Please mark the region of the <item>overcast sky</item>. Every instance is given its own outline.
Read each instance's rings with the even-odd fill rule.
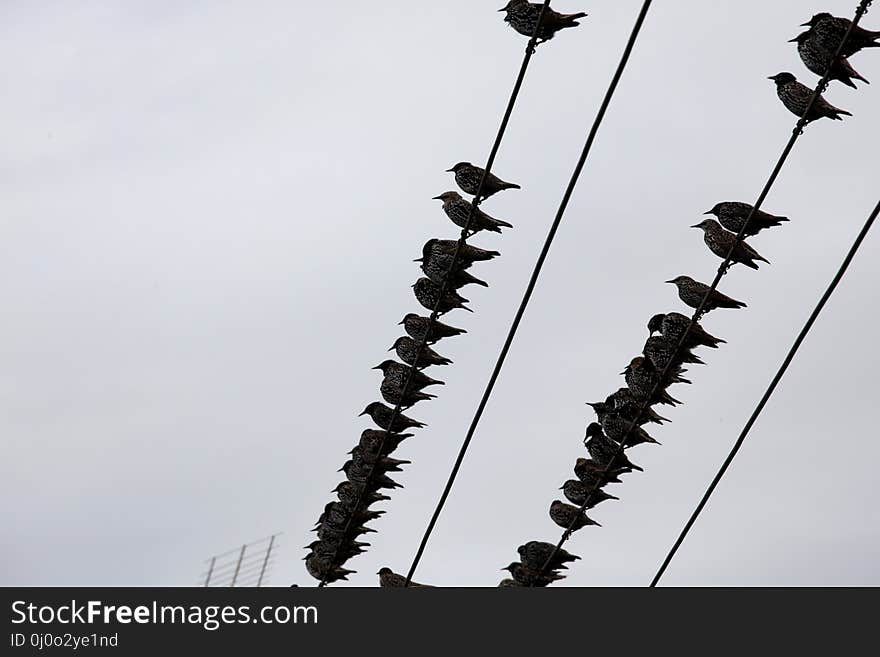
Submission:
[[[378,371],[404,314],[419,309],[410,292],[424,240],[458,235],[432,197],[455,186],[445,170],[459,160],[485,161],[527,41],[503,24],[498,1],[366,2],[11,1],[0,4],[0,55],[4,62],[0,165],[0,431],[4,445],[0,468],[0,559],[3,585],[191,585],[210,555],[274,532],[285,532],[270,583],[312,585],[300,561],[313,524],[342,474],[336,473],[367,423],[356,415],[378,395]],[[709,282],[718,264],[691,226],[719,200],[754,201],[794,124],[766,76],[788,69],[812,84],[789,40],[816,10],[851,16],[854,0],[656,1],[595,146],[503,373],[416,578],[440,585],[494,586],[524,541],[559,539],[546,510],[572,472],[593,402],[624,385],[618,373],[642,348],[651,314],[685,309],[666,280],[682,273]],[[729,342],[690,371],[695,384],[672,391],[685,402],[654,435],[663,443],[629,453],[645,470],[611,491],[621,498],[591,512],[605,526],[579,531],[567,548],[582,557],[562,586],[647,585],[878,197],[877,145],[880,141],[880,52],[866,51],[851,62],[874,86],[832,86],[827,99],[855,114],[842,123],[815,123],[801,140],[764,207],[793,221],[750,241],[772,264],[756,272],[736,266],[720,287],[750,308],[712,313],[703,325]],[[876,409],[879,235],[873,233],[665,578],[667,585],[880,585]],[[641,3],[559,0],[559,11],[589,11],[589,18],[538,49],[497,161],[496,173],[524,187],[490,199],[484,209],[516,226],[502,235],[479,235],[473,242],[504,254],[472,270],[492,286],[462,290],[476,312],[446,316],[469,333],[436,345],[455,365],[429,371],[447,382],[438,399],[408,413],[430,424],[394,455],[411,461],[365,555],[351,561],[353,585],[374,585],[379,566],[405,572],[447,476],[580,149]]]

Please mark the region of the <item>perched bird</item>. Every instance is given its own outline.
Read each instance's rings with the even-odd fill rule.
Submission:
[[[421,369],[433,365],[448,365],[453,362],[447,358],[441,356],[428,346],[424,345],[419,350],[420,344],[408,336],[403,336],[398,338],[389,350],[394,350],[400,359],[411,366],[415,366]]]
[[[498,11],[506,13],[505,21],[518,33],[527,37],[533,37],[542,8],[542,3],[532,3],[525,0],[510,0],[505,7]],[[547,7],[541,20],[537,35],[537,43],[542,43],[553,38],[557,32],[563,29],[579,26],[578,20],[587,16],[586,12],[581,12],[570,14],[562,14]]]
[[[752,205],[742,202],[720,202],[704,214],[715,216],[723,227],[735,234],[739,233],[753,209]],[[744,234],[745,238],[756,235],[762,230],[781,225],[781,223],[789,221],[788,217],[776,216],[757,209],[753,215]]]
[[[808,70],[821,77],[825,75],[830,66],[830,80],[837,80],[852,88],[857,88],[853,80],[859,80],[869,84],[868,80],[861,76],[851,65],[846,57],[841,56],[834,60],[836,50],[829,50],[823,47],[816,36],[815,31],[811,29],[789,41],[798,43],[798,52],[802,61]]]
[[[402,364],[392,360],[387,360],[372,369],[382,370],[383,375],[401,387],[409,380],[411,389],[416,390],[420,390],[433,385],[446,385],[443,381],[436,380],[428,376],[423,372],[410,366]]]
[[[546,572],[539,575],[538,569],[533,569],[522,563],[517,562],[513,562],[501,570],[509,571],[516,586],[529,587],[544,587],[555,581],[565,579],[562,575],[551,572]]]
[[[662,371],[671,363],[673,368],[683,364],[704,364],[703,360],[684,347],[678,348],[678,342],[669,339],[664,336],[652,336],[647,339],[643,349],[643,355],[649,359],[657,370]]]
[[[367,491],[364,487],[355,485],[348,481],[346,481],[337,485],[333,492],[336,492],[339,502],[351,510],[360,505],[367,506],[377,502],[390,500],[391,498],[380,493]]]
[[[637,424],[633,424],[632,420],[626,419],[615,412],[604,415],[601,421],[601,426],[606,435],[613,440],[619,443],[625,441],[624,445],[626,448],[648,443],[660,445],[660,443],[648,434],[642,427]]]
[[[393,480],[382,472],[380,468],[374,468],[364,463],[358,465],[352,460],[348,460],[339,471],[344,472],[349,482],[359,486],[363,486],[377,490],[383,488],[391,489],[402,488],[403,486]]]
[[[402,575],[394,573],[389,567],[382,567],[377,574],[379,577],[380,587],[385,588],[402,588],[406,587],[406,577]],[[432,588],[432,586],[420,584],[410,581],[408,586],[411,588]]]
[[[440,296],[441,286],[433,282],[427,278],[419,278],[413,286],[415,296],[419,303],[425,308],[432,311],[436,308],[438,314],[441,315],[458,308],[472,312],[472,310],[464,305],[469,301],[462,297],[453,290],[449,289],[445,290],[442,297]]]
[[[404,385],[390,377],[385,377],[380,386],[380,393],[383,399],[388,403],[396,406],[399,405],[401,409],[405,410],[410,408],[420,401],[424,401],[435,399],[436,395],[416,390],[411,387],[404,392]]]
[[[400,432],[410,428],[422,428],[426,426],[424,423],[411,419],[400,413],[399,412],[392,423],[392,418],[394,411],[380,402],[371,402],[360,415],[369,415],[375,424],[381,428],[387,430],[394,432]]]
[[[711,291],[711,287],[686,276],[680,276],[666,282],[677,286],[680,299],[687,305],[695,309],[699,308],[704,298]],[[713,289],[703,305],[703,314],[718,308],[726,308],[737,309],[747,307],[745,303],[733,299]]]
[[[523,587],[524,585],[519,583],[515,580],[511,578],[504,578],[498,585],[499,588],[510,587]]]
[[[485,170],[468,162],[459,162],[446,172],[453,172],[456,184],[467,194],[476,196],[481,181],[484,175]],[[521,189],[520,185],[505,182],[490,172],[486,177],[482,190],[481,198],[486,199],[499,192],[510,189]]]
[[[583,482],[571,479],[566,481],[560,489],[568,501],[580,508],[587,503],[587,509],[592,509],[600,503],[607,500],[618,500],[619,498],[607,493],[600,488],[587,487]],[[589,504],[587,502],[589,496]]]
[[[333,564],[317,553],[312,552],[304,558],[306,562],[306,568],[310,575],[317,580],[323,581],[329,583],[341,580],[346,580],[348,575],[356,571],[347,570]]]
[[[629,388],[620,388],[606,398],[605,403],[618,415],[630,423],[638,419],[637,424],[640,426],[647,423],[662,424],[671,420],[661,416],[648,406],[641,410],[642,402],[638,400]]]
[[[431,322],[429,317],[420,316],[414,313],[408,313],[399,324],[404,326],[408,335],[418,342],[425,340],[427,344],[433,344],[443,338],[452,337],[466,333],[465,330],[453,327],[442,323],[438,321]]]
[[[469,284],[475,284],[485,287],[489,287],[488,283],[473,276],[465,270],[469,265],[462,266],[462,262],[453,255],[431,253],[427,258],[424,257],[414,260],[421,263],[421,270],[433,283],[440,284],[449,277],[449,287],[457,289]]]
[[[365,509],[359,509],[352,511],[340,502],[329,502],[316,523],[316,526],[326,523],[334,527],[343,529],[350,523],[357,525],[362,525],[377,519],[384,515],[386,511],[372,511]]]
[[[422,254],[423,259],[428,259],[431,255],[440,256],[438,255],[450,256],[454,255],[458,249],[458,260],[462,262],[465,268],[470,267],[474,262],[481,261],[488,261],[501,255],[499,251],[487,250],[465,243],[459,248],[457,240],[446,240],[432,239],[427,241],[423,247]]]
[[[590,525],[601,526],[591,519],[578,508],[558,500],[552,502],[549,513],[552,520],[559,526],[566,529],[566,535]]]
[[[623,372],[628,387],[634,397],[640,400],[647,400],[652,404],[656,403],[673,406],[682,404],[678,400],[670,396],[665,390],[668,384],[660,381],[660,372],[655,369],[650,361],[643,357],[635,357]]]
[[[801,26],[812,28],[818,43],[821,47],[835,53],[850,27],[851,21],[845,18],[835,17],[825,11],[815,15]],[[871,31],[856,25],[852,30],[848,39],[841,50],[841,56],[849,57],[857,53],[864,48],[879,47],[880,31]]]
[[[577,458],[575,466],[574,473],[583,484],[589,488],[599,488],[611,483],[622,483],[618,476],[622,471],[607,470],[594,461],[583,458]]]
[[[776,83],[778,96],[786,108],[799,118],[803,116],[815,91],[797,81],[796,77],[788,72],[782,72],[768,78]],[[806,122],[809,123],[822,118],[829,118],[833,120],[842,120],[841,115],[852,116],[850,112],[837,108],[826,101],[820,93],[816,99],[806,117]]]
[[[535,541],[531,541],[523,545],[519,546],[517,550],[523,565],[532,570],[541,571],[553,554],[552,560],[547,566],[548,570],[565,569],[567,563],[571,563],[580,559],[580,557],[573,555],[561,548],[557,550],[555,545],[545,542]]]
[[[364,547],[368,544],[355,542],[345,542],[338,545],[333,545],[319,540],[315,540],[304,548],[315,554],[321,561],[340,564],[364,552]]]
[[[366,453],[379,455],[381,449],[382,456],[386,456],[394,452],[402,441],[414,435],[409,433],[390,433],[384,430],[367,429],[362,432],[359,442],[359,445]]]
[[[347,542],[355,539],[359,536],[368,533],[375,533],[375,530],[353,524],[348,527],[341,527],[328,522],[324,522],[314,529],[317,533],[318,539],[323,542],[327,542],[334,545],[341,545]]]
[[[366,452],[358,445],[349,452],[352,461],[356,467],[368,470],[374,466],[375,471],[384,473],[389,472],[399,472],[403,470],[400,466],[411,464],[411,461],[395,459],[388,457],[377,457]]]
[[[673,312],[673,313],[655,315],[648,321],[648,327],[650,334],[659,333],[674,344],[678,344],[687,331],[687,337],[682,344],[684,348],[691,349],[701,346],[716,348],[721,344],[726,344],[725,340],[717,338],[706,332],[698,322],[691,323],[691,319],[683,314]]]
[[[432,199],[443,201],[443,210],[454,224],[462,228],[467,227],[471,235],[482,230],[487,230],[491,232],[502,233],[501,228],[513,228],[512,224],[493,218],[478,208],[474,208],[471,217],[472,204],[463,198],[458,192],[448,191]],[[472,218],[468,225],[468,217]]]
[[[630,462],[628,458],[620,446],[604,434],[602,426],[597,423],[591,423],[587,429],[584,444],[593,460],[602,467],[608,467],[610,463],[612,469],[628,469],[643,472],[642,468]]]
[[[735,234],[725,230],[718,222],[712,219],[707,219],[691,227],[701,229],[704,234],[704,241],[712,253],[724,260],[730,252],[730,263],[740,263],[757,271],[758,267],[755,260],[770,263],[742,239],[738,241]]]

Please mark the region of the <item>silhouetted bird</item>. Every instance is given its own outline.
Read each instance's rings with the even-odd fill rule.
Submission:
[[[320,560],[324,562],[340,564],[364,552],[365,543],[349,542],[344,542],[338,545],[333,545],[319,540],[315,540],[303,549],[309,549]]]
[[[468,162],[460,162],[447,171],[455,174],[456,184],[467,194],[476,196],[479,186],[484,174],[485,170]],[[509,189],[520,189],[520,185],[505,182],[490,172],[486,178],[482,190],[482,198],[486,199],[501,191]]]
[[[532,3],[525,0],[510,0],[505,7],[498,11],[506,12],[505,20],[517,33],[531,38],[535,31],[542,8],[542,3]],[[580,12],[572,14],[562,14],[547,7],[542,18],[537,37],[537,43],[542,43],[553,38],[557,32],[563,29],[579,26],[578,20],[587,16],[586,12]]]
[[[834,60],[834,50],[829,50],[823,47],[812,29],[799,35],[790,41],[798,44],[798,52],[802,61],[808,70],[821,77],[825,75],[833,61],[829,79],[837,80],[850,87],[856,89],[853,79],[859,80],[869,84],[868,80],[861,76],[850,64],[847,58],[842,56]]]
[[[541,571],[549,558],[553,555],[552,560],[547,566],[548,570],[565,569],[567,563],[571,563],[581,558],[571,554],[564,549],[560,548],[554,552],[556,546],[547,542],[535,541],[531,541],[523,545],[519,546],[517,550],[522,562],[527,568],[538,571]]]
[[[634,421],[638,418],[638,426],[648,423],[662,424],[671,420],[656,413],[650,406],[646,406],[639,415],[642,404],[635,396],[629,388],[621,388],[606,398],[605,404],[611,407],[611,409],[621,417],[630,422]]]
[[[619,415],[615,411],[604,415],[601,421],[602,430],[606,433],[608,437],[618,442],[622,442],[625,437],[625,447],[631,447],[647,443],[654,444],[661,444],[652,437],[640,426],[636,423]]]
[[[402,388],[409,379],[410,383],[410,388],[414,390],[421,390],[429,386],[436,385],[446,385],[443,381],[436,380],[430,377],[420,370],[415,370],[410,366],[402,364],[392,360],[387,360],[372,369],[381,370],[384,376]]]
[[[372,511],[365,508],[361,508],[353,511],[340,502],[329,502],[316,523],[316,526],[326,523],[334,527],[340,528],[344,528],[350,523],[357,525],[362,525],[377,519],[384,515],[386,511]]]
[[[429,317],[420,316],[414,313],[411,313],[406,315],[399,325],[403,325],[408,335],[418,342],[421,342],[427,336],[426,344],[433,344],[443,338],[452,337],[466,333],[465,330],[456,328],[442,323],[438,321],[431,323]]]
[[[370,454],[378,454],[381,446],[382,455],[388,455],[394,452],[402,441],[414,435],[406,433],[390,433],[384,430],[367,429],[362,432],[358,445]]]
[[[573,532],[590,525],[600,526],[599,524],[588,517],[577,507],[570,505],[559,500],[552,501],[549,513],[552,520],[559,526],[566,529],[566,536]]]
[[[803,116],[815,91],[797,81],[794,75],[787,72],[783,72],[768,78],[776,83],[778,96],[786,108],[799,118]],[[821,93],[816,99],[806,117],[806,122],[809,123],[822,118],[829,118],[835,120],[842,120],[840,115],[853,116],[850,112],[837,108],[826,101]]]
[[[419,349],[420,344],[408,336],[403,336],[398,338],[389,350],[394,350],[400,359],[411,366],[415,365],[419,368],[423,368],[434,365],[447,365],[453,362],[447,358],[443,357],[427,346],[423,346]]]
[[[427,259],[423,258],[414,260],[421,263],[421,269],[430,280],[438,284],[442,283],[452,270],[449,286],[456,289],[472,283],[485,287],[489,287],[488,283],[469,274],[465,269],[470,266],[451,255],[443,254],[430,254]]]
[[[340,502],[348,508],[353,509],[356,505],[367,506],[377,502],[390,500],[391,498],[380,493],[366,490],[363,486],[358,486],[346,480],[338,485],[332,492],[336,492]]]
[[[619,498],[607,493],[600,488],[588,487],[581,481],[571,479],[566,481],[560,489],[568,501],[578,507],[582,507],[586,502],[587,504],[587,509],[592,509],[600,503],[607,500],[618,500]],[[589,496],[589,502],[587,502]]]
[[[686,276],[680,276],[666,282],[677,286],[680,299],[687,305],[695,309],[699,308],[703,299],[710,291],[711,287]],[[705,314],[717,308],[726,308],[737,309],[747,307],[745,303],[733,299],[713,289],[702,309]]]
[[[849,19],[832,16],[829,12],[823,12],[815,15],[807,22],[801,25],[805,27],[811,27],[819,44],[824,48],[834,53],[847,33],[851,23]],[[841,50],[841,56],[850,57],[864,48],[879,47],[880,31],[871,31],[855,25],[849,38]]]
[[[393,410],[380,402],[371,402],[360,415],[369,415],[375,424],[385,430],[390,430],[393,432],[400,432],[410,428],[421,428],[426,426],[424,423],[411,419],[400,413],[397,414],[392,425]]]
[[[470,267],[474,262],[481,261],[488,261],[501,255],[498,251],[487,250],[465,243],[459,248],[457,240],[448,240],[430,239],[423,247],[422,253],[423,259],[427,259],[430,255],[443,255],[450,256],[455,254],[458,248],[458,260]]]
[[[610,463],[612,469],[630,469],[643,472],[642,468],[632,463],[618,444],[605,435],[601,426],[597,423],[591,423],[587,429],[584,444],[593,460],[602,467],[608,467]]]
[[[453,290],[446,289],[442,297],[440,296],[441,286],[431,281],[427,278],[419,278],[413,286],[415,296],[419,303],[425,308],[432,311],[436,308],[438,314],[442,315],[457,308],[473,312],[471,309],[464,305],[469,301],[462,297]]]
[[[704,346],[717,349],[719,345],[727,342],[715,337],[705,331],[698,322],[691,323],[690,318],[680,313],[657,314],[650,319],[647,327],[652,335],[659,332],[665,338],[674,344],[678,344],[685,332],[689,333],[684,341],[683,346],[688,349]]]
[[[406,576],[395,573],[388,567],[383,567],[378,572],[380,587],[385,588],[401,588],[406,587]],[[421,584],[411,581],[408,586],[412,588],[431,588],[431,586]]]
[[[514,562],[502,569],[509,572],[517,585],[527,587],[544,587],[555,581],[565,579],[562,575],[551,572],[546,572],[539,575],[539,572],[521,563]]]
[[[380,468],[373,468],[369,465],[363,464],[359,466],[352,460],[348,460],[339,471],[345,472],[347,479],[352,483],[359,486],[365,486],[377,489],[385,488],[390,489],[402,488],[403,486],[393,480],[382,472]]]
[[[618,476],[624,472],[619,471],[607,470],[594,461],[584,458],[577,458],[574,469],[574,473],[582,483],[590,489],[602,487],[611,483],[622,483]]]
[[[462,228],[468,227],[470,234],[485,230],[492,232],[501,233],[501,227],[512,228],[512,224],[493,218],[478,208],[474,208],[470,224],[467,223],[471,212],[472,203],[462,198],[458,192],[450,191],[433,198],[443,201],[443,209],[452,222]]]
[[[515,580],[511,578],[506,578],[501,580],[501,581],[498,585],[499,588],[512,587],[523,587],[524,585],[519,583]]]
[[[404,386],[393,379],[385,377],[380,386],[380,393],[383,399],[388,403],[396,406],[399,405],[401,409],[405,410],[410,408],[420,401],[424,401],[435,399],[436,395],[415,390],[411,386],[404,394]]]
[[[347,576],[354,573],[356,571],[347,570],[333,564],[316,553],[311,553],[305,557],[307,571],[314,579],[330,583],[341,580],[347,580]]]
[[[755,260],[770,263],[742,239],[738,241],[735,234],[725,230],[718,222],[712,219],[707,219],[691,227],[701,229],[704,234],[704,241],[712,253],[724,260],[733,248],[730,257],[730,264],[740,263],[757,271],[758,267]]]
[[[647,400],[652,404],[656,403],[674,406],[682,403],[672,397],[665,391],[666,383],[660,381],[660,374],[645,357],[635,357],[624,371],[625,380],[629,389],[638,400]]]
[[[704,364],[704,361],[692,353],[685,347],[678,348],[678,342],[669,339],[662,335],[660,336],[652,336],[647,339],[643,349],[643,353],[652,363],[657,370],[662,371],[666,368],[668,363],[673,362],[672,368],[684,363],[687,364]]]
[[[742,202],[720,202],[704,214],[716,216],[723,227],[738,235],[754,207],[750,204]],[[781,223],[790,221],[787,217],[777,216],[758,210],[753,215],[744,234],[745,237],[754,236],[762,230],[781,225]]]
[[[349,452],[353,463],[359,468],[366,470],[374,466],[376,471],[385,473],[388,472],[399,472],[403,470],[400,466],[411,464],[411,462],[406,460],[395,459],[388,457],[381,457],[377,458],[376,455],[368,453],[358,445]]]
[[[368,533],[375,533],[375,530],[358,525],[353,524],[347,528],[324,522],[312,531],[317,532],[318,539],[323,542],[327,542],[334,545],[341,545],[347,542],[354,540],[361,535]]]

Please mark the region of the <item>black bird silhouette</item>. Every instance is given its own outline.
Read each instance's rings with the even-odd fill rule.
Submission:
[[[587,429],[584,443],[592,459],[602,467],[608,467],[610,463],[612,469],[625,469],[643,472],[642,468],[632,463],[620,447],[604,433],[602,427],[597,423],[591,423]]]
[[[785,107],[799,118],[803,116],[813,95],[814,90],[799,82],[794,75],[788,72],[782,72],[768,78],[776,83],[777,94]],[[832,105],[820,94],[816,99],[806,117],[806,122],[809,123],[822,118],[829,118],[833,120],[842,120],[841,115],[852,116],[850,112],[838,108]]]
[[[434,365],[448,365],[453,362],[447,358],[443,357],[429,347],[424,346],[419,350],[420,343],[407,336],[403,336],[398,338],[389,350],[390,351],[394,350],[400,359],[411,366],[415,365],[419,369]]]
[[[446,172],[454,172],[456,184],[467,194],[474,196],[476,195],[485,170],[468,162],[459,162]],[[486,177],[482,191],[482,198],[486,199],[499,192],[509,189],[522,189],[518,184],[505,182],[490,172]]]
[[[359,465],[352,460],[348,460],[339,471],[344,472],[348,481],[357,486],[364,486],[371,487],[377,490],[381,488],[394,489],[404,487],[383,473],[379,467],[375,468],[363,463]]]
[[[565,535],[568,536],[573,532],[590,525],[601,526],[591,519],[577,507],[558,500],[552,502],[549,512],[551,519],[559,526],[566,529]]]
[[[364,547],[368,544],[355,542],[344,542],[338,545],[334,545],[320,540],[315,540],[303,549],[309,549],[320,561],[340,564],[364,552]]]
[[[634,397],[640,400],[647,400],[652,404],[656,403],[674,406],[682,403],[669,395],[664,389],[670,384],[666,382],[660,383],[660,372],[655,369],[648,359],[640,356],[633,359],[623,372],[628,387]],[[652,391],[655,391],[652,398]]]
[[[391,498],[375,491],[371,492],[365,490],[362,486],[358,486],[346,480],[338,485],[332,492],[336,492],[339,501],[349,509],[354,509],[356,505],[369,506],[377,502],[390,500]]]
[[[617,475],[625,473],[621,470],[608,470],[594,461],[589,459],[579,457],[576,461],[574,472],[576,476],[583,484],[589,488],[600,488],[611,483],[622,483]]]
[[[530,568],[522,563],[514,562],[502,569],[510,573],[516,585],[526,587],[544,587],[553,582],[565,578],[561,575],[550,571],[539,575],[539,570]]]
[[[422,250],[422,256],[424,260],[433,255],[440,255],[453,256],[458,249],[458,260],[468,267],[477,261],[488,261],[501,255],[499,251],[487,250],[465,243],[459,248],[457,240],[449,240],[431,239],[426,242]]]
[[[394,420],[393,424],[391,424],[393,409],[386,406],[380,402],[371,402],[360,415],[369,415],[375,424],[383,429],[398,433],[410,428],[421,428],[427,426],[423,423],[409,418],[401,413],[398,413]]]
[[[600,503],[607,500],[618,500],[619,498],[607,493],[600,488],[591,486],[589,487],[580,481],[571,479],[566,481],[560,489],[568,501],[578,507],[582,507],[586,502],[587,504],[587,509],[592,509]],[[589,504],[587,502],[589,496]]]
[[[437,308],[438,316],[459,308],[470,312],[474,312],[464,304],[469,302],[452,289],[446,289],[441,298],[440,294],[441,286],[433,282],[427,278],[419,278],[413,286],[415,296],[418,302],[426,309],[433,311],[436,304]]]
[[[409,461],[391,458],[386,456],[380,457],[364,450],[359,445],[349,451],[352,461],[356,467],[366,469],[373,467],[379,472],[401,472],[402,468],[399,466],[411,464]]]
[[[811,19],[802,25],[802,27],[810,27],[814,32],[818,43],[825,49],[834,53],[847,33],[851,23],[850,19],[835,17],[826,11],[814,15]],[[842,48],[841,55],[848,58],[865,48],[879,47],[880,31],[871,31],[856,25],[852,30],[849,38]]]
[[[510,0],[505,7],[498,11],[506,13],[505,21],[516,31],[523,36],[531,37],[534,33],[541,11],[542,5],[538,3],[532,3],[525,0]],[[581,12],[570,14],[561,14],[548,7],[544,13],[537,36],[537,43],[542,43],[553,38],[557,32],[563,29],[579,26],[578,20],[587,16],[586,12]]]
[[[604,403],[611,411],[628,422],[632,422],[638,419],[637,425],[639,426],[649,423],[662,424],[671,420],[661,416],[648,406],[643,409],[639,417],[639,414],[642,404],[633,394],[630,389],[625,387],[619,389],[607,397]]]
[[[433,199],[443,201],[443,210],[454,224],[462,228],[468,227],[470,235],[483,230],[500,233],[502,228],[513,228],[512,224],[492,217],[478,208],[474,208],[470,224],[466,223],[471,213],[472,204],[463,198],[458,192],[448,191]]]
[[[672,313],[655,315],[648,321],[648,327],[650,334],[659,333],[665,338],[676,345],[680,342],[683,335],[688,331],[688,335],[683,344],[684,348],[691,349],[701,346],[716,348],[721,344],[726,344],[726,341],[710,334],[697,322],[691,323],[691,319],[683,314],[674,312]]]
[[[342,580],[347,580],[347,576],[354,573],[355,571],[345,569],[333,564],[331,561],[319,554],[313,552],[305,557],[307,571],[313,578],[330,583]]]
[[[440,284],[449,277],[449,287],[457,289],[469,284],[475,284],[485,287],[489,287],[488,283],[477,278],[465,271],[470,265],[451,255],[431,253],[427,258],[423,257],[414,261],[421,263],[421,269],[430,280],[436,284]]]
[[[718,222],[712,219],[707,219],[691,227],[701,229],[704,234],[704,241],[712,253],[724,260],[732,250],[730,263],[740,263],[757,271],[758,267],[755,261],[770,263],[742,239],[738,241],[735,234],[725,230]]]
[[[395,573],[388,567],[382,567],[377,574],[379,577],[380,587],[385,588],[401,588],[406,587],[406,577],[402,575]],[[416,583],[411,581],[408,587],[415,588],[429,588],[432,586]]]
[[[408,313],[398,325],[403,325],[408,335],[418,342],[425,340],[427,344],[433,344],[443,338],[452,337],[466,333],[465,330],[453,327],[442,323],[438,321],[431,322],[429,317],[420,316],[414,313]]]
[[[517,551],[520,557],[522,564],[528,568],[536,571],[540,571],[548,560],[553,555],[552,561],[547,565],[549,570],[567,569],[567,564],[581,559],[574,555],[561,548],[554,552],[556,546],[547,542],[535,541],[531,541],[518,547]]]
[[[723,227],[738,235],[754,206],[743,202],[720,202],[704,214],[715,216]],[[762,230],[781,225],[781,223],[790,221],[787,217],[777,216],[759,210],[754,213],[743,236],[748,237],[756,235]]]
[[[390,379],[401,388],[404,386],[408,378],[411,377],[410,386],[411,390],[420,390],[433,385],[446,385],[443,381],[436,380],[430,377],[419,370],[412,371],[412,367],[408,365],[404,365],[392,360],[387,360],[372,369],[381,370],[386,378]]]
[[[808,70],[822,78],[831,66],[830,79],[839,81],[852,88],[857,88],[853,80],[859,80],[869,84],[868,80],[861,76],[851,65],[846,57],[841,56],[834,60],[835,50],[828,50],[822,46],[813,29],[799,35],[790,41],[798,44],[798,52],[801,59]]]
[[[687,305],[694,309],[698,309],[703,299],[710,290],[710,286],[699,282],[687,276],[679,276],[666,282],[677,286],[680,299]],[[738,309],[747,307],[745,303],[733,299],[713,289],[703,308],[703,312],[707,313],[718,308]]]

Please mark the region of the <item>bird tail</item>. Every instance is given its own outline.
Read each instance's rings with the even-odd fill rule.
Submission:
[[[834,120],[842,120],[841,115],[848,116],[854,116],[848,111],[836,108],[832,108],[831,111],[831,115]],[[876,45],[880,46],[880,44]]]
[[[579,13],[568,14],[564,14],[560,15],[560,21],[567,24],[566,27],[580,25],[576,21],[583,18],[587,17],[589,15],[585,12],[577,12]]]
[[[496,231],[493,232],[501,232],[500,227],[513,228],[513,225],[507,222],[496,219],[492,219],[492,225]]]
[[[511,183],[504,183],[503,188],[504,189],[506,190],[511,189],[521,189],[521,186],[517,184]]]
[[[851,78],[846,76],[840,76],[842,77],[838,78],[840,82],[849,87],[853,89],[857,89],[857,87],[853,82]]]
[[[475,284],[484,287],[488,288],[489,284],[482,280],[477,278],[470,274],[466,272],[462,272],[459,274],[465,282]]]

